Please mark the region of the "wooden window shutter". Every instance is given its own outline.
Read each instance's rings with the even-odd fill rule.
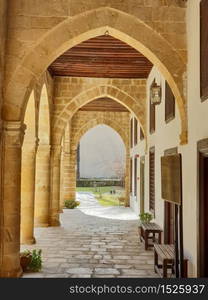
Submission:
[[[169,85],[166,80],[165,89],[165,121],[168,122],[175,118],[175,98],[173,93]]]
[[[138,139],[138,122],[136,118],[134,118],[134,145],[137,145]]]
[[[150,105],[149,103],[150,109],[150,133],[154,133],[155,131],[156,126],[155,123],[155,105],[151,103],[151,101],[149,98]],[[151,89],[153,85],[155,82],[155,80],[154,80],[150,88]],[[150,94],[151,94],[151,90],[150,89]]]
[[[133,118],[131,119],[130,128],[130,145],[132,149],[133,146]]]
[[[134,160],[134,195],[137,196],[137,157],[135,157]]]
[[[200,83],[201,97],[202,101],[208,99],[208,1],[206,0],[201,0],[200,5]]]
[[[155,211],[155,149],[154,147],[150,149],[149,154],[149,210],[154,213]]]
[[[130,160],[130,191],[132,194],[132,189],[133,191],[132,186],[133,186],[132,177],[133,168],[132,163],[133,165],[132,161],[132,157]]]

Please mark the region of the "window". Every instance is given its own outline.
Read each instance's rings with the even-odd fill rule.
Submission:
[[[201,0],[200,7],[200,81],[201,89],[200,87],[201,93],[201,97],[202,101],[208,99],[208,65],[207,67],[208,61],[208,1],[206,0]]]
[[[138,139],[138,122],[136,118],[134,118],[134,145],[137,145]]]
[[[155,105],[151,103],[151,102],[149,99],[150,105],[149,103],[150,107],[150,133],[154,133],[155,131],[155,126],[156,128],[155,123]],[[155,82],[155,80],[154,80],[150,88],[150,90]]]
[[[133,185],[132,174],[133,170],[133,166],[132,157],[130,160],[130,193],[132,193],[133,187],[132,189]]]
[[[175,98],[173,93],[169,85],[166,80],[165,87],[165,121],[168,122],[175,118]]]
[[[140,140],[143,140],[144,138],[144,134],[142,128],[140,126]]]
[[[135,157],[134,160],[134,195],[137,196],[137,157]]]
[[[130,128],[130,145],[132,149],[133,146],[133,119],[131,119]]]
[[[149,152],[149,210],[154,213],[155,209],[155,149],[156,148],[152,147]]]

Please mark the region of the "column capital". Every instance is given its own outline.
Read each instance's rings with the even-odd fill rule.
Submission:
[[[4,121],[3,124],[3,133],[5,146],[10,147],[21,147],[23,142],[24,137],[24,133],[26,128],[25,124],[24,124],[20,121]]]

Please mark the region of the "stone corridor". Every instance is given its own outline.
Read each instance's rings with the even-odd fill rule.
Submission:
[[[43,267],[41,272],[37,273],[24,273],[23,277],[60,278],[69,277],[73,278],[102,277],[138,277],[142,278],[147,277],[157,277],[153,270],[153,251],[145,251],[143,245],[139,243],[138,232],[138,220],[124,220],[114,219],[99,217],[87,214],[83,212],[86,205],[86,198],[85,202],[81,204],[80,208],[72,210],[65,210],[61,217],[61,227],[36,228],[35,233],[37,244],[30,246],[22,246],[22,249],[30,249],[39,248],[43,250]],[[122,219],[127,218],[132,215],[128,212],[125,217],[123,213]],[[95,207],[91,198],[91,207]],[[119,211],[126,208],[117,207]],[[98,205],[96,205],[96,212],[97,214]]]

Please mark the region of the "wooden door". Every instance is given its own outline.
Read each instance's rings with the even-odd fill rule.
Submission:
[[[198,264],[199,269],[198,276],[201,277],[208,277],[208,216],[208,162],[208,154],[207,154],[200,152],[199,155],[199,201],[198,209],[199,231],[199,251],[198,255],[199,265]]]
[[[144,205],[145,189],[145,158],[143,157],[141,157],[140,162],[140,213],[144,213]]]
[[[175,205],[172,203],[165,201],[164,206],[164,243],[167,244],[174,244],[175,240]],[[165,156],[170,155],[174,155],[178,153],[178,150],[176,146],[175,148],[171,148],[164,151],[164,154]]]
[[[165,200],[164,207],[165,205],[164,212],[165,210],[164,227],[164,243],[167,244],[174,244],[174,230],[175,226],[174,209],[174,204],[170,203],[166,201]]]

